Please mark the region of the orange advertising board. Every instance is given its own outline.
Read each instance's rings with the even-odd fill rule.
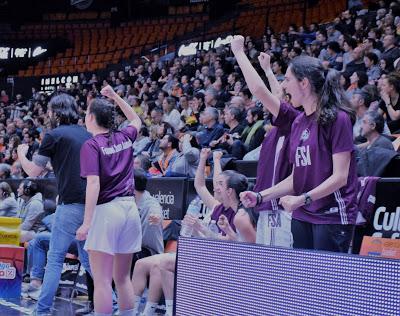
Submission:
[[[360,252],[360,255],[380,257],[394,259],[400,259],[400,239],[396,239],[384,238],[376,237],[364,236]]]

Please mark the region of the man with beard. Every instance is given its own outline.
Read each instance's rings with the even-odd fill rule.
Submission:
[[[77,111],[78,107],[74,98],[66,94],[60,94],[53,97],[49,103],[49,114],[53,129],[46,134],[39,148],[39,155],[33,157],[33,161],[28,160],[26,156],[29,148],[27,144],[19,145],[18,150],[18,156],[25,172],[31,177],[36,177],[41,174],[50,160],[57,179],[59,198],[53,226],[42,289],[39,298],[36,315],[51,315],[51,309],[58,286],[65,256],[71,243],[75,239],[76,231],[83,223],[86,182],[80,176],[80,149],[84,142],[90,138],[90,134],[82,127],[77,124],[79,116]],[[83,250],[84,242],[80,240],[78,249],[80,261],[86,270],[90,271],[87,252]]]

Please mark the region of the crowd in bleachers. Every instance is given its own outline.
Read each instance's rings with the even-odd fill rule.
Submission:
[[[195,56],[164,59],[155,54],[151,60],[142,62],[124,70],[112,71],[105,78],[95,74],[81,74],[79,83],[68,86],[59,85],[56,91],[69,93],[76,98],[81,116],[80,124],[84,125],[84,114],[88,103],[106,84],[110,84],[120,96],[124,97],[145,123],[134,146],[138,164],[146,169],[151,176],[193,176],[198,163],[200,148],[205,147],[223,151],[225,161],[240,159],[256,160],[264,136],[271,128],[268,113],[263,113],[261,105],[252,95],[246,85],[228,46],[222,46],[209,51],[199,51]],[[361,150],[381,144],[368,137],[368,132],[363,131],[362,120],[366,111],[374,111],[384,116],[383,130],[378,129],[384,140],[394,141],[393,134],[397,134],[400,129],[400,74],[396,71],[400,68],[398,40],[400,29],[399,4],[393,1],[388,7],[383,6],[376,11],[360,10],[345,11],[332,23],[325,25],[312,24],[306,27],[292,25],[286,33],[276,34],[269,26],[261,40],[246,37],[246,53],[258,68],[257,55],[262,51],[270,54],[273,71],[278,81],[282,81],[288,64],[296,56],[305,54],[319,58],[325,67],[342,71],[341,82],[357,113],[357,119],[354,129],[355,142]],[[2,90],[0,104],[0,146],[1,160],[0,177],[21,178],[25,176],[19,162],[16,148],[19,143],[27,143],[29,147],[28,159],[32,157],[45,131],[53,126],[47,112],[48,96],[32,88],[32,95],[17,95],[12,99]],[[124,127],[127,119],[119,112],[116,117],[116,128]],[[52,176],[50,167],[44,176]],[[290,95],[284,97],[290,102]],[[380,120],[379,114],[375,119]]]

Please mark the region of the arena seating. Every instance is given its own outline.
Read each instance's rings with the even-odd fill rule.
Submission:
[[[327,0],[319,1],[318,5],[308,8],[306,17],[304,15],[304,6],[302,2],[296,1],[276,1],[244,0],[239,3],[245,8],[237,17],[230,16],[220,19],[214,23],[210,23],[208,16],[200,13],[190,7],[176,7],[169,12],[177,15],[166,18],[159,18],[125,23],[119,27],[111,28],[109,12],[57,13],[45,15],[45,19],[48,23],[23,25],[20,31],[5,35],[11,39],[47,39],[59,37],[67,39],[72,46],[65,51],[18,72],[18,76],[37,76],[87,72],[94,72],[101,69],[105,69],[109,64],[115,64],[147,52],[158,45],[170,44],[169,51],[173,51],[176,40],[182,39],[186,36],[192,34],[192,40],[196,40],[195,31],[203,37],[216,37],[229,33],[235,32],[256,37],[261,37],[267,25],[272,27],[276,31],[284,31],[292,24],[302,25],[304,20],[307,24],[313,21],[324,22],[331,20],[341,11],[345,10],[345,0],[340,0],[333,3]],[[188,11],[189,15],[181,16]]]

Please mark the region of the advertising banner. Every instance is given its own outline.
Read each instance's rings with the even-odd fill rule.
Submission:
[[[21,294],[21,288],[23,271],[24,261],[24,248],[15,246],[7,245],[0,245],[0,298],[9,299],[13,299],[20,298]]]

